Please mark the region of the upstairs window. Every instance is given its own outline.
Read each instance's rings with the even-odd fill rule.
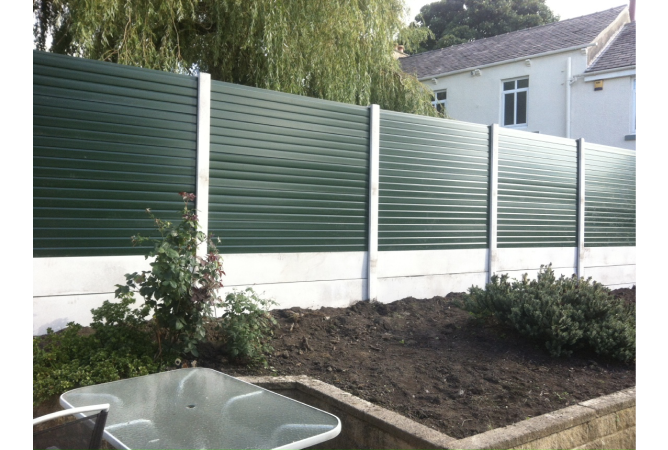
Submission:
[[[442,91],[435,91],[432,103],[439,113],[444,114],[447,104],[447,89]]]
[[[527,126],[527,102],[529,83],[529,78],[524,78],[515,80],[503,82],[503,103],[502,107],[503,121],[503,125],[508,127],[519,126]]]
[[[635,112],[633,116],[633,132],[637,134],[668,134],[668,80],[633,80],[633,92]]]

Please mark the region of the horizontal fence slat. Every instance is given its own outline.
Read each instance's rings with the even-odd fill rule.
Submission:
[[[577,237],[576,221],[577,211],[577,149],[575,141],[571,140],[527,133],[501,128],[499,132],[499,146],[498,227],[497,238],[499,247],[526,246],[544,247],[574,245]]]
[[[616,246],[624,246],[635,245],[635,217],[636,213],[635,190],[636,173],[635,152],[598,145],[585,141],[585,216],[584,245],[591,247]]]
[[[147,248],[132,248],[129,237],[137,233],[157,237],[146,207],[161,218],[178,221],[183,204],[177,192],[196,190],[197,78],[101,62],[33,52],[33,253],[34,257],[142,254]],[[221,253],[367,251],[370,119],[369,108],[214,81],[211,86],[211,106],[209,192],[209,231],[221,238]],[[489,126],[389,111],[380,111],[379,229],[378,250],[390,251],[487,248],[488,244],[489,202]],[[574,140],[501,128],[498,135],[498,247],[575,247],[577,239],[577,147]],[[585,246],[635,246],[636,152],[586,142],[585,147]]]
[[[488,160],[488,127],[433,118],[381,111],[380,119],[379,250],[413,250],[481,248],[487,246],[488,188],[489,165]]]
[[[100,62],[33,52],[33,257],[130,255],[146,253],[147,247],[133,247],[130,237],[138,233],[156,237],[154,222],[145,209],[150,207],[157,217],[167,220],[179,220],[183,202],[178,191],[195,191],[196,124],[197,79],[190,77]]]
[[[221,253],[353,251],[366,250],[369,122],[368,109],[308,98],[301,98],[259,89],[212,82],[209,230],[225,238],[219,247]]]

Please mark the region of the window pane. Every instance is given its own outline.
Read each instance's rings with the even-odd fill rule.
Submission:
[[[636,92],[636,130],[663,130],[668,131],[668,92],[664,94],[652,93],[642,94]]]
[[[666,89],[668,92],[668,80],[636,80],[632,83],[636,91],[647,91],[651,90],[653,91]]]
[[[524,79],[522,80],[517,80],[517,88],[528,88],[529,84],[529,80],[528,79]]]
[[[439,100],[443,100],[447,99],[447,91],[436,92],[436,98]]]
[[[517,92],[517,124],[524,124],[528,121],[526,119],[527,117],[526,111],[527,109],[527,91]]]
[[[504,91],[511,90],[515,89],[515,81],[508,81],[510,82],[505,82],[503,83],[503,87]]]
[[[514,94],[505,94],[504,97],[505,98],[504,105],[504,125],[514,125],[514,113],[515,109],[514,104]]]

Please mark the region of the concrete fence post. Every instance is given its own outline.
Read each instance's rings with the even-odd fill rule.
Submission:
[[[489,247],[488,260],[488,274],[487,279],[489,283],[492,275],[497,271],[498,261],[497,248],[498,214],[498,140],[499,124],[492,124],[489,128],[489,158],[490,162],[489,167],[489,223],[488,234]]]
[[[584,261],[585,257],[585,147],[584,137],[577,140],[577,155],[578,161],[577,165],[578,169],[577,182],[578,204],[577,211],[577,275],[579,277],[585,277]]]
[[[196,180],[196,207],[201,231],[208,236],[209,191],[210,144],[211,88],[211,78],[210,74],[200,72],[198,78],[197,119],[197,139],[196,162],[197,177]],[[207,243],[206,241],[198,246],[197,253],[200,256],[206,255],[207,249]]]
[[[378,223],[379,201],[379,148],[380,126],[380,110],[379,105],[373,105],[369,106],[370,112],[370,149],[369,172],[369,189],[368,256],[368,269],[367,273],[368,297],[369,301],[378,301],[378,293],[377,267],[378,259]]]

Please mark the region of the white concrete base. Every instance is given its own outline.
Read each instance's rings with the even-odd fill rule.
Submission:
[[[92,321],[91,309],[97,308],[101,306],[105,300],[116,302],[113,292],[104,294],[74,295],[43,297],[33,297],[33,335],[41,335],[46,334],[48,328],[52,328],[55,332],[66,327],[69,322],[75,322],[85,326],[90,324]],[[137,298],[137,303],[141,300]]]
[[[277,304],[271,308],[283,308],[298,307],[316,309],[323,306],[334,307],[347,307],[363,299],[367,292],[366,279],[350,280],[326,281],[248,285],[243,285],[231,287],[224,287],[221,293],[223,297],[234,289],[241,290],[251,286],[261,297],[274,300]],[[91,309],[100,307],[105,300],[116,302],[113,292],[99,294],[69,295],[45,297],[33,297],[33,335],[41,335],[46,333],[48,327],[56,331],[65,327],[70,322],[75,322],[86,326],[92,322]],[[140,296],[136,295],[137,306],[141,304],[142,300]],[[221,315],[222,311],[218,310],[216,314]]]
[[[404,277],[449,274],[462,274],[474,272],[486,272],[488,263],[488,249],[460,249],[456,250],[434,250],[412,251],[387,251],[379,252],[378,273],[378,278]]]
[[[574,273],[577,266],[577,247],[543,247],[539,248],[501,248],[497,249],[497,273],[506,273],[536,271],[543,265],[551,264],[556,273],[558,269],[563,269],[567,271],[572,271],[568,275]]]
[[[465,292],[473,285],[484,287],[486,282],[487,272],[479,272],[475,273],[451,274],[405,277],[385,278],[379,279],[379,294],[378,301],[384,303],[388,303],[408,297],[412,297],[420,299],[425,298],[431,298],[435,296],[445,296],[451,292]]]
[[[379,284],[378,302],[388,303],[408,297],[423,298],[430,298],[436,296],[444,296],[451,292],[466,292],[471,285],[485,286],[488,261],[488,249],[468,249],[462,250],[389,251],[379,252],[378,270]]]
[[[278,309],[299,306],[305,308],[318,308],[322,306],[345,307],[354,302],[365,299],[367,294],[366,269],[367,252],[343,252],[339,253],[293,253],[237,254],[223,255],[225,272],[223,295],[233,288],[243,289],[250,286],[259,293],[276,301]],[[124,274],[150,269],[150,262],[142,256],[33,258],[33,334],[45,334],[48,327],[58,330],[65,327],[70,320],[87,326],[92,320],[91,309],[101,306],[104,300],[113,300],[116,284],[125,284]]]
[[[585,247],[584,270],[584,274],[585,278],[593,277],[591,278],[612,289],[627,287],[633,287],[636,283],[636,247]]]
[[[224,287],[221,297],[234,289],[242,290],[249,286],[262,297],[273,300],[277,303],[273,308],[281,309],[295,307],[314,309],[322,307],[347,307],[365,298],[367,294],[367,284],[366,279],[322,281],[247,285]]]
[[[251,286],[260,294],[277,302],[276,308],[287,308],[297,306],[304,308],[345,307],[368,296],[366,275],[367,252],[342,252],[335,253],[224,254],[225,286],[222,293]],[[124,274],[150,269],[149,261],[140,256],[108,257],[33,258],[33,335],[44,334],[49,326],[55,330],[64,328],[71,320],[87,326],[93,318],[89,310],[100,306],[104,300],[114,301],[115,284],[125,284]],[[378,300],[386,304],[406,297],[429,298],[439,295],[444,296],[451,292],[465,292],[473,285],[484,287],[487,278],[488,249],[466,250],[396,251],[378,253]],[[498,248],[498,273],[508,273],[510,277],[520,279],[525,272],[535,278],[541,264],[552,263],[555,274],[569,276],[576,272],[577,248]],[[632,287],[636,281],[636,248],[622,247],[585,248],[585,275],[611,288]]]
[[[635,265],[635,277],[634,282],[639,284],[668,285],[668,248],[664,247],[634,247],[632,260]]]
[[[106,256],[102,257],[73,257],[33,258],[33,297],[103,293],[114,292],[116,284],[126,284],[125,274],[150,270],[150,262],[142,256]]]
[[[253,284],[267,284],[293,282],[353,279],[366,278],[366,252],[342,252],[340,253],[277,253],[255,254],[233,254],[223,255],[223,267],[226,273],[224,280],[225,286],[237,286]],[[125,274],[150,269],[150,261],[141,256],[111,256],[103,257],[33,258],[33,296],[38,297],[47,296],[114,292],[116,284],[125,284]]]

